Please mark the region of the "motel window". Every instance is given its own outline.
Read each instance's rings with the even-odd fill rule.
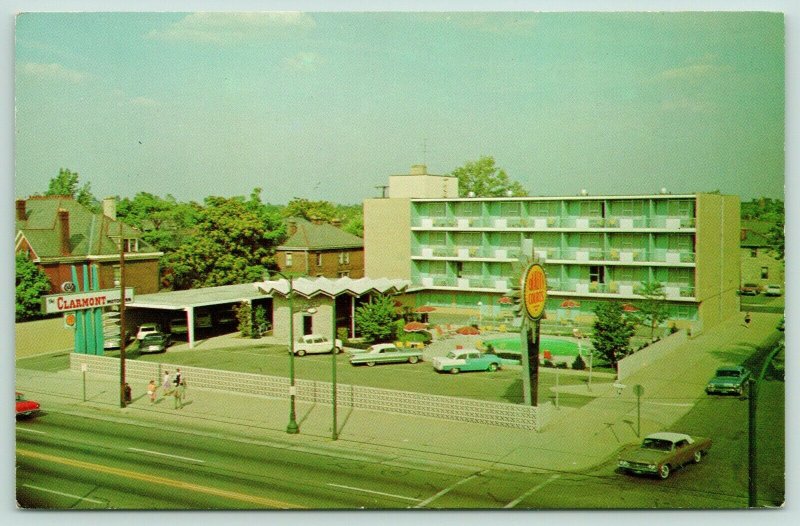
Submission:
[[[293,264],[293,254],[289,252],[285,253],[286,267],[291,267]]]
[[[761,279],[768,279],[769,277],[769,271],[768,267],[761,267]]]
[[[590,278],[590,282],[605,283],[605,274],[604,270],[605,270],[603,266],[590,266],[589,269]]]

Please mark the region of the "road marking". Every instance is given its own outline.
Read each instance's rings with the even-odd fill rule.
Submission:
[[[205,463],[205,461],[203,460],[196,459],[163,453],[147,450],[130,447],[127,449],[132,451],[167,457],[176,459],[183,460],[200,463]]]
[[[250,503],[261,506],[281,509],[302,508],[302,506],[262,497],[240,493],[158,476],[76,460],[64,458],[19,448],[16,451],[18,456],[28,457],[92,471],[114,475],[125,478],[137,480],[151,484],[160,484],[178,489],[192,491]]]
[[[380,495],[401,499],[417,502],[421,499],[414,498],[393,494],[380,492],[372,490],[331,483],[326,484],[330,486],[352,490],[357,491]]]
[[[27,428],[23,427],[17,427],[16,429],[19,431],[24,431],[26,432],[40,434],[45,435],[48,433],[41,431]]]
[[[45,492],[50,493],[56,494],[62,496],[90,502],[103,505],[107,504],[106,502],[100,501],[94,499],[82,497],[45,488],[28,484],[24,484],[21,486]]]
[[[523,500],[534,493],[555,480],[560,477],[560,474],[553,474],[550,478],[529,490],[516,499],[510,502],[503,507],[505,508],[513,508]]]
[[[421,502],[414,507],[419,508],[426,506],[431,502],[435,500],[449,492],[459,486],[481,475],[488,470],[485,470],[478,473],[470,476],[457,482],[446,488],[429,498]]]

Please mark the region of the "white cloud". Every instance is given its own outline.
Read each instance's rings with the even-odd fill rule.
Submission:
[[[310,72],[315,70],[321,58],[316,53],[310,52],[299,52],[291,56],[284,58],[283,61],[284,66],[289,69],[297,71]]]
[[[73,84],[78,84],[83,82],[87,79],[88,75],[80,71],[67,68],[57,63],[33,63],[29,62],[21,65],[20,70],[21,73],[39,80],[58,82],[65,82]]]
[[[312,28],[316,25],[312,17],[307,14],[298,12],[264,12],[260,13],[197,13],[188,15],[170,26],[160,30],[153,30],[147,34],[147,38],[163,40],[215,44],[225,44],[246,41],[287,31]]]

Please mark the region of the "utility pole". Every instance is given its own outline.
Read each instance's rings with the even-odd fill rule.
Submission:
[[[127,405],[126,394],[126,339],[125,316],[125,242],[122,229],[122,222],[119,223],[120,243],[120,337],[120,407],[124,409]]]

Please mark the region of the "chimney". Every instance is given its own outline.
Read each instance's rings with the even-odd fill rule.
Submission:
[[[60,244],[60,251],[62,256],[68,256],[71,254],[70,245],[69,213],[67,210],[59,208],[58,211],[58,228]]]
[[[295,220],[290,218],[287,222],[288,228],[288,236],[290,237],[294,235],[297,231],[297,224]]]
[[[27,219],[26,208],[26,201],[23,199],[17,199],[16,202],[16,219],[19,221],[23,221]]]
[[[113,220],[116,220],[116,198],[114,197],[103,198],[102,205],[103,215]]]

